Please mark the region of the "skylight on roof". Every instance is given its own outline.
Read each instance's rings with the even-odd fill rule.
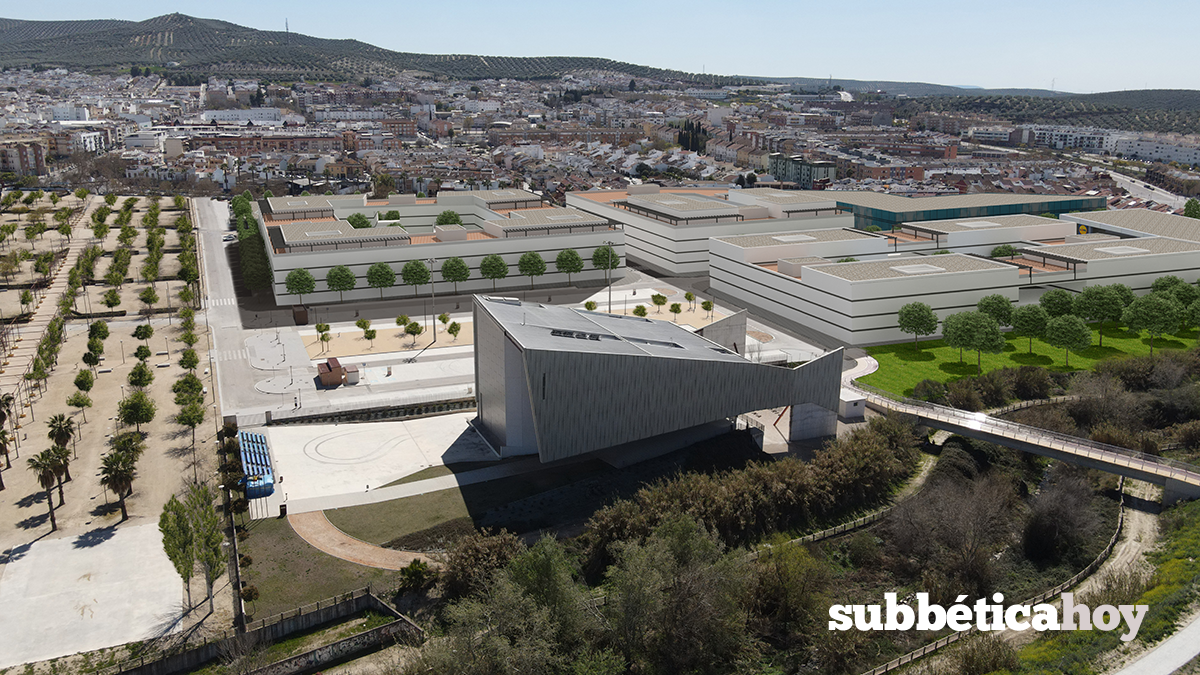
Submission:
[[[962,222],[956,223],[960,226],[968,228],[978,228],[997,227],[1001,225],[998,223],[987,221],[970,221],[966,222]]]
[[[319,236],[323,236],[338,235],[343,233],[339,230],[332,230],[329,231],[305,232],[305,235],[310,237]]]
[[[659,204],[666,205],[684,205],[688,202],[680,200],[662,200]]]
[[[573,214],[571,215],[556,215],[546,216],[546,219],[552,221],[575,221],[580,219],[582,217],[579,215]]]
[[[291,201],[287,202],[288,207],[289,206],[303,206],[307,204],[307,202],[303,201]]]
[[[913,264],[909,265],[893,266],[889,269],[904,274],[924,274],[931,273],[943,272],[947,271],[943,268],[928,264]]]
[[[791,234],[793,235],[772,236],[772,240],[781,243],[795,243],[807,241],[814,241],[815,237],[803,234]]]
[[[1150,251],[1146,249],[1130,246],[1112,246],[1110,247],[1101,247],[1094,249],[1095,251],[1115,255],[1128,255],[1145,253],[1149,253]]]

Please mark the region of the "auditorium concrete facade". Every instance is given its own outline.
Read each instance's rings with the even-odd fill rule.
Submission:
[[[475,296],[474,326],[477,415],[474,426],[501,456],[537,454],[544,463],[602,451],[616,453],[652,439],[653,450],[662,452],[695,442],[697,433],[720,433],[739,414],[762,409],[792,406],[789,436],[794,440],[835,434],[843,356],[839,349],[793,369],[754,362],[673,322],[594,312],[490,296]]]

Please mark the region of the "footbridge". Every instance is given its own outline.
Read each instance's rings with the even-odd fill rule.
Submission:
[[[968,412],[919,400],[904,398],[848,380],[845,385],[859,392],[872,408],[902,413],[913,416],[923,425],[967,437],[1048,457],[1082,466],[1153,483],[1164,486],[1163,503],[1170,504],[1180,500],[1200,498],[1200,467],[1103,443],[1004,420],[979,412]]]

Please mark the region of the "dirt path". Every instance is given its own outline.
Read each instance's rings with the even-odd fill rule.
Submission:
[[[321,511],[299,514],[292,514],[288,516],[289,523],[295,532],[310,545],[334,557],[365,566],[390,570],[399,570],[415,560],[421,560],[436,565],[434,561],[423,555],[411,552],[388,549],[361,541],[346,534],[332,525]]]

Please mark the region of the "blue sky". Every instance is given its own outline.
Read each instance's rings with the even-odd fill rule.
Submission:
[[[107,4],[74,0],[49,0],[0,8],[0,17],[22,19],[114,18],[140,20],[175,11],[265,29],[282,30],[286,16],[293,31],[326,38],[354,38],[397,51],[524,56],[551,55],[601,56],[650,66],[724,74],[914,81],[989,87],[1028,87],[1080,92],[1149,88],[1200,89],[1200,69],[1193,68],[1195,36],[1200,34],[1200,11],[1184,0],[1151,0],[1139,3],[1104,0],[1014,0],[990,3],[936,0],[915,3],[866,1],[848,2],[768,0],[755,3],[702,0],[687,2],[549,2],[460,0],[443,3],[273,1],[215,0],[199,3],[170,0],[128,0]]]

